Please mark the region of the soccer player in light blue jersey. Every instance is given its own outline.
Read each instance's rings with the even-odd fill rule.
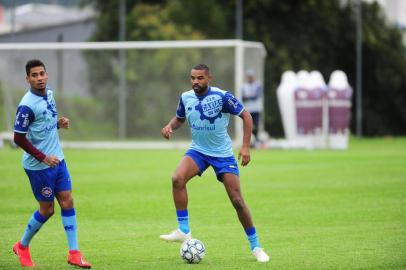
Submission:
[[[26,79],[29,84],[30,88],[22,99],[18,107],[14,127],[14,142],[25,151],[22,164],[31,184],[32,191],[39,204],[39,210],[35,211],[29,220],[22,238],[13,246],[13,250],[23,267],[34,267],[29,250],[29,244],[34,235],[38,232],[43,225],[54,213],[54,199],[56,198],[61,208],[62,223],[66,233],[69,249],[67,260],[69,264],[83,268],[90,268],[91,266],[83,257],[78,247],[76,215],[71,192],[71,179],[66,165],[61,147],[57,129],[62,128],[67,129],[70,125],[69,119],[65,117],[58,117],[53,91],[47,87],[48,74],[44,64],[39,60],[35,59],[27,62],[26,67]]]
[[[245,231],[253,254],[259,262],[269,262],[269,257],[262,248],[258,240],[256,231],[248,208],[241,193],[238,165],[232,150],[232,142],[227,132],[230,116],[235,115],[240,117],[243,121],[243,143],[238,155],[242,166],[246,166],[250,161],[250,154],[249,150],[252,128],[252,118],[250,114],[244,107],[231,93],[209,85],[212,78],[209,68],[202,63],[192,68],[190,78],[193,89],[181,94],[176,114],[161,131],[164,138],[170,139],[173,131],[181,127],[186,120],[191,130],[192,140],[191,145],[172,176],[172,190],[179,228],[159,238],[169,242],[182,242],[191,238],[191,234],[189,226],[188,205],[188,198],[186,186],[187,182],[196,175],[201,175],[210,165],[214,170],[218,180],[223,183],[232,204]]]

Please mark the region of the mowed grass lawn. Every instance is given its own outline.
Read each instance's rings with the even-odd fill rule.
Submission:
[[[207,252],[203,261],[197,265],[188,265],[182,262],[179,256],[179,244],[161,242],[158,236],[177,227],[172,199],[170,175],[183,155],[184,150],[64,150],[73,182],[74,196],[78,219],[80,248],[95,269],[317,269],[406,269],[406,139],[385,138],[381,139],[351,139],[349,151],[308,151],[258,150],[252,151],[252,161],[249,167],[241,168],[242,191],[249,206],[262,244],[272,257],[268,264],[258,264],[250,253],[246,237],[223,188],[210,168],[202,177],[193,179],[188,185],[190,223],[193,235],[205,243]],[[0,269],[20,269],[19,264],[10,247],[21,237],[27,221],[37,206],[31,192],[28,180],[20,164],[22,150],[8,148],[0,150]],[[67,241],[61,224],[60,211],[57,206],[55,215],[42,228],[31,243],[31,252],[38,269],[73,269],[66,263]]]

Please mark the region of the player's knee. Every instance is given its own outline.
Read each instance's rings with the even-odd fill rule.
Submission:
[[[41,207],[40,212],[40,214],[47,218],[49,218],[54,215],[54,207],[52,206],[48,206],[46,207]]]
[[[73,200],[72,196],[68,196],[70,197],[67,197],[60,201],[60,207],[63,209],[69,209],[73,208],[74,204],[73,205]]]
[[[54,207],[53,207],[49,209],[48,212],[48,217],[50,217],[54,215]]]
[[[178,174],[174,174],[172,177],[172,187],[175,189],[181,189],[185,187],[185,182],[186,182],[184,177],[183,177]]]
[[[243,199],[240,197],[234,197],[230,199],[232,200],[231,201],[234,208],[238,211],[243,210],[245,206]]]

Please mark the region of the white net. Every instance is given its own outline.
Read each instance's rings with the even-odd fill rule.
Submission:
[[[265,50],[261,43],[232,40],[216,40],[210,41],[118,42],[104,43],[30,43],[0,44],[0,89],[0,114],[0,130],[11,130],[17,105],[23,94],[27,91],[28,85],[25,79],[25,63],[30,59],[39,58],[45,63],[49,76],[48,85],[53,89],[57,102],[59,115],[65,115],[71,119],[71,131],[60,133],[63,141],[161,141],[160,130],[175,113],[180,93],[190,89],[189,76],[191,67],[202,62],[210,66],[214,79],[211,84],[238,95],[244,78],[244,70],[250,68],[256,70],[259,79],[263,80],[265,55]],[[173,139],[184,140],[189,138],[188,128],[181,128]],[[240,136],[238,129],[233,124],[229,131],[233,138]]]

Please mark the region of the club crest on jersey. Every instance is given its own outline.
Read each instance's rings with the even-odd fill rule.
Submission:
[[[52,189],[49,187],[44,187],[43,189],[42,187],[41,193],[44,197],[48,198],[52,196]]]
[[[205,119],[209,121],[212,125],[217,118],[221,118],[222,116],[221,112],[223,107],[223,103],[222,96],[216,93],[213,93],[200,100],[198,105],[194,107],[196,110],[200,112],[200,119],[203,120]]]

